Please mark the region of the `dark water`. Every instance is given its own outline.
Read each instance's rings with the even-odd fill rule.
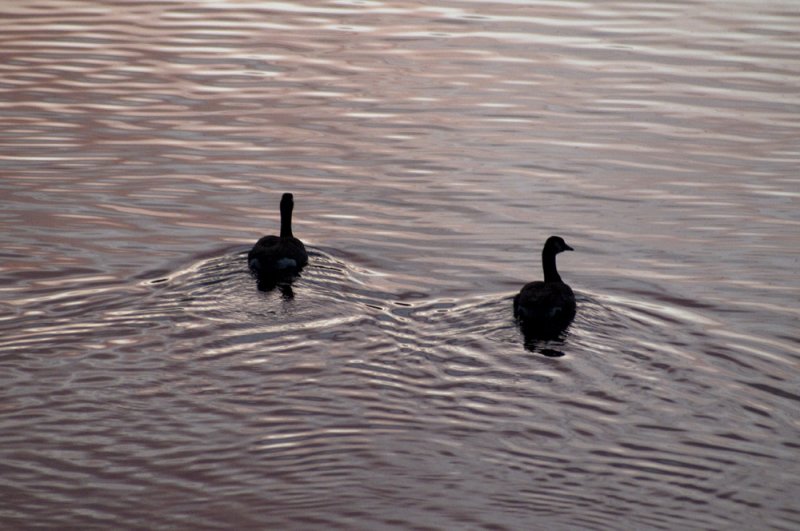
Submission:
[[[101,2],[34,0],[0,7],[0,522],[4,529],[44,528],[797,529],[800,524],[800,287],[798,257],[800,222],[800,10],[795,2],[436,2]],[[578,294],[579,314],[564,340],[525,345],[511,318],[511,298],[524,282],[540,278],[539,251],[549,234],[561,234],[577,251],[559,256],[560,273]],[[289,293],[257,291],[243,255],[260,235],[277,231],[277,204],[283,191],[296,193],[295,232],[311,249],[311,264]]]

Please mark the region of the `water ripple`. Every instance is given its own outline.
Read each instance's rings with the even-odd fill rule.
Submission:
[[[26,527],[32,519],[57,527],[418,528],[589,528],[797,528],[799,516],[789,500],[800,490],[797,465],[797,236],[798,16],[786,3],[721,5],[713,1],[668,3],[480,2],[429,5],[373,1],[290,3],[125,1],[107,5],[44,0],[3,6],[0,27],[0,154],[4,178],[0,182],[0,336],[2,453],[8,507],[0,511],[7,526]],[[564,338],[525,342],[511,317],[511,298],[524,282],[538,278],[540,244],[550,234],[562,234],[575,248],[558,266],[578,295],[579,314]],[[261,292],[247,270],[243,253],[257,237],[278,227],[275,200],[283,190],[297,194],[295,229],[312,250],[312,263],[291,287]]]

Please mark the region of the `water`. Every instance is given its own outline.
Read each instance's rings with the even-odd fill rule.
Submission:
[[[794,2],[542,2],[313,2],[94,2],[36,0],[0,7],[0,254],[0,519],[3,528],[188,528],[795,529],[800,525],[798,283],[800,88],[800,12]],[[559,257],[559,272],[578,294],[578,316],[563,341],[525,343],[511,318],[511,299],[523,283],[540,278],[539,251],[548,235],[559,234],[577,250]],[[311,250],[311,264],[290,290],[260,292],[246,270],[245,253],[260,235],[277,232],[277,204],[284,190],[296,194],[295,232]]]

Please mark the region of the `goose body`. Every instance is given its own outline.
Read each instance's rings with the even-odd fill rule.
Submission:
[[[556,268],[556,255],[561,252],[574,250],[561,237],[551,236],[545,243],[542,253],[542,262],[544,273],[544,280],[531,282],[525,285],[515,297],[513,303],[514,315],[527,330],[547,334],[558,334],[570,324],[576,313],[576,303],[573,291],[567,284],[563,282]]]
[[[302,241],[293,236],[291,227],[294,202],[292,193],[284,193],[280,204],[281,228],[279,236],[271,235],[260,238],[248,254],[248,266],[254,274],[261,278],[275,278],[292,275],[300,271],[308,262],[308,255]]]

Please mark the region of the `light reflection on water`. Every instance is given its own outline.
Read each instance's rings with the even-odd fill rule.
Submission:
[[[798,188],[798,16],[788,3],[572,3],[452,2],[434,6],[385,2],[282,3],[242,2],[83,4],[46,0],[1,8],[0,45],[0,193],[0,315],[3,404],[0,419],[6,525],[161,527],[396,527],[597,528],[792,528],[797,526],[798,296],[797,268]],[[577,250],[559,258],[559,269],[578,294],[579,314],[564,339],[526,344],[511,319],[511,298],[524,282],[540,277],[540,246],[549,234],[563,235]],[[313,261],[291,290],[258,291],[243,256],[259,235],[277,231],[277,201],[284,190],[296,193],[296,232],[309,246]]]

